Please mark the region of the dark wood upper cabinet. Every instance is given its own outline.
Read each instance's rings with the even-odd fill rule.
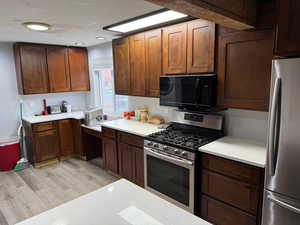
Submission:
[[[63,157],[71,156],[75,154],[74,143],[73,129],[72,122],[71,120],[60,120],[57,122],[59,138],[60,148],[60,156]]]
[[[163,28],[163,73],[166,74],[185,74],[187,71],[187,25],[188,24],[184,23],[183,24],[179,24]]]
[[[130,89],[131,91],[130,84],[130,55],[129,42],[129,38],[121,38],[123,39],[119,39],[113,40],[113,49],[114,63],[115,85],[115,90],[116,94],[125,95],[131,94],[130,93]]]
[[[214,72],[215,50],[215,24],[211,22],[204,20],[199,19],[188,23],[187,55],[187,73],[205,73]]]
[[[260,31],[244,31],[221,35],[218,38],[218,91],[218,104],[225,107],[238,108],[254,110],[268,111],[271,73],[271,67],[273,54],[273,30],[264,30]]]
[[[49,93],[49,87],[47,66],[46,51],[46,47],[42,45],[24,44],[15,44],[15,54],[17,77],[18,85],[20,94],[32,94]]]
[[[145,51],[145,35],[144,33],[140,33],[129,37],[130,43],[130,79],[131,89],[130,94],[132,95],[145,96],[146,92],[146,61],[145,56],[146,58]]]
[[[71,87],[72,91],[86,91],[90,90],[89,72],[88,65],[88,58],[87,49],[85,48],[80,48],[70,47],[72,48],[68,48],[68,52],[69,68],[71,80]]]
[[[278,12],[279,10],[278,19],[277,36],[276,40],[275,51],[275,55],[282,56],[287,56],[300,55],[300,32],[299,28],[300,14],[299,15],[300,9],[300,0],[278,0]]]
[[[53,92],[64,92],[71,91],[70,80],[69,68],[68,57],[68,53],[67,48],[58,46],[50,46],[48,47],[47,48],[47,60],[49,77],[50,87],[50,91]]]
[[[161,29],[156,30],[150,31],[145,33],[145,42],[146,64],[146,82],[147,88],[146,87],[147,92],[146,95],[150,97],[159,97],[160,91],[160,85],[159,81],[162,74],[162,33]]]

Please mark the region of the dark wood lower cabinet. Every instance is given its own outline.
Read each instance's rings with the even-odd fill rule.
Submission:
[[[206,220],[216,225],[256,225],[256,217],[247,213],[244,212],[238,209],[203,195],[201,199],[201,217]]]
[[[45,161],[54,159],[58,157],[59,157],[59,145],[57,131],[55,130],[47,130],[49,131],[44,131],[35,133],[33,134],[34,144],[33,144],[35,151],[34,150],[35,158],[35,163],[39,163]]]
[[[141,148],[133,147],[132,150],[134,150],[134,166],[135,164],[134,173],[134,180],[136,184],[142,187],[144,187],[144,153],[143,148]]]
[[[66,157],[71,156],[75,154],[74,147],[74,140],[73,131],[72,120],[61,120],[57,122],[58,126],[58,130],[60,147],[60,157]]]
[[[262,207],[263,183],[264,169],[248,165],[238,162],[207,154],[202,154],[201,161],[202,168],[201,173],[201,195],[199,200],[201,209],[199,210],[200,217],[216,225],[258,225],[262,222],[260,220]]]
[[[102,144],[103,156],[105,164],[105,168],[116,174],[118,173],[118,160],[117,145],[116,140],[104,137],[102,137]]]
[[[124,178],[129,179],[127,180],[133,181],[134,179],[134,151],[132,151],[131,146],[127,144],[120,142],[119,145],[119,161],[120,175]]]

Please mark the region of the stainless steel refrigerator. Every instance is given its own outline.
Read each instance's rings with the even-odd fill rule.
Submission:
[[[263,225],[300,225],[300,58],[288,59],[274,60],[272,69],[271,98],[269,120],[268,153],[265,179],[265,185],[263,209]]]

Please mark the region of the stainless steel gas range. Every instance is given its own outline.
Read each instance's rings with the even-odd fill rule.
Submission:
[[[224,136],[222,131],[223,115],[209,115],[199,114],[179,113],[179,117],[164,130],[150,135],[145,138],[144,146],[145,174],[145,188],[150,191],[169,201],[190,212],[194,213],[195,207],[195,190],[196,186],[195,179],[198,160],[198,149],[202,146]]]

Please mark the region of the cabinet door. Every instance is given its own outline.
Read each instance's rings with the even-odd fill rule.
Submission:
[[[105,167],[107,169],[115,173],[116,174],[118,174],[118,162],[117,151],[117,147],[116,140],[115,140],[108,138],[102,137],[102,149],[104,153]]]
[[[67,48],[63,47],[55,46],[51,46],[47,47],[47,60],[49,77],[50,87],[50,91],[53,92],[64,92],[71,91],[69,70],[68,57]]]
[[[234,225],[232,224],[241,225],[256,225],[256,217],[244,212],[243,211],[230,206],[223,203],[202,195],[201,198],[201,218],[212,223],[216,225]]]
[[[119,172],[122,177],[127,179],[130,181],[134,182],[134,151],[132,151],[131,147],[128,145],[120,142],[119,145]]]
[[[141,148],[131,147],[131,148],[134,152],[134,179],[136,184],[142,187],[144,187],[144,153],[143,148]]]
[[[300,13],[299,15],[300,9],[300,0],[279,0],[279,5],[278,9],[279,13],[278,17],[277,36],[275,54],[281,56],[285,56],[300,55],[300,32],[299,27]]]
[[[60,155],[63,157],[70,156],[74,154],[75,154],[74,147],[74,143],[73,130],[72,121],[70,120],[60,120],[57,122],[58,124],[59,139],[60,145]]]
[[[59,155],[59,144],[57,132],[56,130],[50,130],[41,132],[34,134],[34,143],[36,155],[36,163],[42,162],[48,160],[54,159],[58,157]]]
[[[145,33],[145,39],[146,61],[146,82],[147,86],[146,90],[146,95],[150,97],[159,97],[160,91],[160,77],[162,74],[162,40],[161,29],[157,29],[159,30],[150,31]]]
[[[49,92],[48,73],[47,69],[46,52],[46,48],[41,45],[16,45],[15,49],[16,59],[16,65],[19,78],[23,91],[22,89],[23,94],[32,94],[47,93]]]
[[[87,50],[84,48],[68,48],[69,69],[70,73],[71,81],[71,87],[72,91],[86,91],[90,90],[89,74],[88,65],[88,59]]]
[[[145,50],[145,34],[143,33],[139,33],[141,34],[137,34],[130,37],[130,66],[131,74],[130,72],[131,95],[145,96],[146,92],[146,71]]]
[[[259,202],[260,192],[258,187],[223,176],[203,169],[202,174],[202,192],[207,195],[223,202],[231,205],[235,207],[246,211],[254,215],[258,215],[258,208]]]
[[[215,53],[214,55],[215,49],[215,24],[211,22],[204,20],[200,19],[188,23],[188,37],[187,44],[188,42],[187,57],[187,73],[207,73],[214,72],[214,65],[215,57],[214,59]]]
[[[233,33],[229,35],[219,36],[218,42],[218,103],[220,106],[245,109],[268,111],[270,86],[273,43],[273,31],[269,30],[265,30],[263,31],[249,31]]]
[[[184,23],[182,24],[174,25],[169,27],[163,28],[163,73],[166,74],[183,74],[187,72],[187,36],[187,25],[188,24]]]
[[[114,62],[115,84],[115,93],[118,94],[122,95],[126,95],[130,94],[130,61],[129,44],[129,40],[128,38],[125,38],[121,39],[113,40],[113,48]]]

